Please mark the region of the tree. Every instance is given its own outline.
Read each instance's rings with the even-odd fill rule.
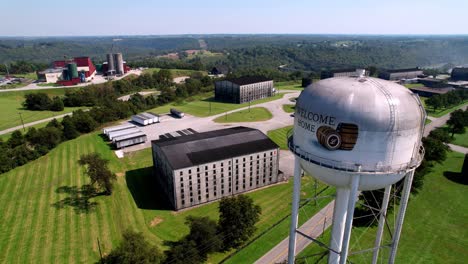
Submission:
[[[218,225],[218,230],[223,238],[223,242],[224,249],[236,248],[243,244],[256,230],[255,224],[258,222],[261,212],[260,206],[254,204],[252,199],[250,197],[243,195],[236,196],[238,197],[223,198],[219,205],[219,209],[220,215]]]
[[[108,264],[155,264],[162,263],[164,259],[164,256],[157,247],[152,245],[147,242],[141,233],[137,233],[130,230],[126,230],[123,234],[123,240],[119,246],[114,249],[103,259],[103,263]]]
[[[52,100],[52,101],[50,105],[49,110],[54,111],[63,111],[64,109],[64,104],[61,98],[57,96],[55,96]]]
[[[24,144],[25,140],[24,136],[22,135],[21,131],[17,130],[15,131],[14,131],[8,140],[7,143],[10,147],[10,148],[14,148],[20,145]]]
[[[23,105],[26,109],[31,110],[37,110],[41,111],[49,109],[52,102],[52,101],[48,96],[47,94],[43,93],[30,93],[32,94],[27,94],[23,97],[25,97],[25,102],[24,100]]]
[[[182,240],[174,244],[166,253],[166,262],[164,263],[171,264],[196,264],[203,263],[203,259],[200,256],[196,246],[197,246],[194,241],[185,239]]]
[[[425,149],[425,160],[428,161],[434,161],[439,163],[443,162],[446,158],[449,147],[447,146],[441,141],[437,139],[429,137],[427,137],[422,139],[423,144]]]
[[[465,132],[465,128],[468,124],[468,118],[466,112],[460,109],[458,109],[450,114],[450,118],[447,122],[451,130],[452,136],[451,134],[452,138],[456,132],[462,134]]]
[[[86,166],[86,174],[90,177],[91,183],[91,187],[97,184],[100,188],[105,190],[105,194],[112,195],[113,183],[116,179],[116,175],[109,170],[107,166],[109,161],[100,157],[99,153],[91,153],[87,154],[81,155],[80,159],[78,163],[83,166]]]
[[[442,128],[436,128],[429,133],[429,137],[439,140],[442,142],[447,143],[449,143],[451,140],[450,136],[446,129]]]
[[[63,137],[68,140],[74,139],[75,138],[79,136],[80,134],[76,128],[70,116],[65,116],[62,121],[63,131]]]
[[[75,126],[79,132],[84,133],[88,133],[94,130],[97,126],[97,125],[96,121],[92,118],[88,112],[85,112],[81,110],[78,110],[73,112],[72,119]]]
[[[188,216],[185,223],[190,227],[190,232],[185,239],[192,241],[195,243],[198,253],[200,257],[203,261],[207,261],[207,254],[220,250],[223,242],[217,233],[217,225],[215,221],[210,219],[207,217],[196,217]]]

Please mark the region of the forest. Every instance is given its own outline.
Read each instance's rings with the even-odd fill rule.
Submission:
[[[460,65],[468,63],[468,36],[377,36],[365,35],[361,36],[341,35],[182,35],[180,36],[138,36],[45,38],[0,38],[0,65],[23,61],[46,64],[63,57],[90,56],[94,62],[103,62],[106,52],[122,52],[126,61],[132,66],[208,70],[217,65],[227,65],[232,71],[277,70],[280,65],[282,71],[320,72],[321,70],[371,66],[390,69],[412,67],[421,67],[430,68],[448,64]],[[207,50],[221,54],[217,56],[183,56],[179,59],[171,59],[158,57],[171,52],[178,52],[182,54],[189,49],[200,49],[199,40],[205,40]],[[0,72],[4,72],[1,66]]]

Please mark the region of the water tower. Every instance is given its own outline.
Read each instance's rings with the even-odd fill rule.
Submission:
[[[319,180],[336,188],[336,196],[333,215],[332,235],[329,247],[329,264],[346,263],[354,210],[359,191],[374,190],[385,188],[374,251],[374,264],[377,260],[385,221],[385,216],[392,185],[405,177],[399,210],[392,239],[389,263],[394,262],[414,172],[421,162],[424,154],[421,141],[426,114],[419,97],[403,86],[387,81],[361,75],[352,77],[339,77],[322,80],[307,87],[297,99],[293,132],[288,137],[289,148],[295,155],[294,186],[288,262],[294,263],[300,188],[302,170]]]

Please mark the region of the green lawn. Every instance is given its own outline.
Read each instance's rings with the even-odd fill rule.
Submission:
[[[425,125],[430,124],[432,121],[430,119],[426,118],[425,121]]]
[[[466,128],[466,130],[464,134],[454,134],[454,137],[451,143],[456,145],[465,146],[463,147],[468,147],[468,127],[464,127]]]
[[[468,206],[466,202],[468,198],[468,185],[464,185],[448,179],[460,172],[463,163],[464,155],[456,152],[450,152],[446,161],[435,166],[432,172],[427,175],[423,189],[418,195],[411,197],[407,211],[397,256],[396,263],[463,263],[468,257],[468,252],[466,248],[468,244],[468,237],[467,218]],[[370,228],[353,228],[350,247],[351,252],[373,247],[375,237],[376,227]],[[372,258],[372,252],[348,257],[352,263],[369,263]],[[316,245],[311,245],[299,256],[301,257],[323,251]],[[389,249],[382,249],[379,257],[388,257]],[[388,218],[392,228],[393,226],[395,214],[391,213]],[[389,243],[389,234],[385,231],[383,243]],[[315,263],[312,258],[306,258],[311,263]],[[326,258],[318,263],[326,263]],[[328,239],[322,241],[328,243]]]
[[[170,108],[175,108],[183,112],[196,116],[201,117],[205,117],[218,114],[237,109],[245,107],[249,105],[249,103],[238,104],[230,103],[226,103],[215,101],[213,97],[213,93],[211,92],[201,95],[200,95],[182,102],[177,103],[173,103],[162,106],[149,110],[150,111],[161,114],[169,112]],[[283,97],[285,93],[281,93],[274,96],[250,102],[254,105],[279,99]]]
[[[214,119],[214,122],[221,123],[244,122],[253,122],[264,121],[268,120],[272,118],[272,115],[270,111],[263,107],[254,107],[249,110],[250,109],[246,109],[230,113],[226,115],[218,117],[219,118]]]
[[[197,72],[202,74],[203,75],[207,75],[207,72],[203,71],[190,70],[182,69],[168,69],[171,73],[173,78],[178,77],[185,76],[189,76],[194,73]],[[150,68],[145,70],[144,69],[143,73],[151,73],[157,72],[161,70],[161,68]]]
[[[25,110],[21,105],[24,100],[24,95],[28,93],[32,93],[32,91],[14,91],[10,92],[4,92],[0,93],[0,112],[2,113],[0,116],[0,131],[12,127],[21,125],[21,121],[19,113],[21,112],[24,123],[27,123],[51,117],[74,111],[75,110],[80,108],[75,107],[73,108],[65,108],[64,111],[57,112],[49,111],[33,111]],[[50,96],[59,96],[64,95],[66,89],[75,89],[73,88],[66,88],[62,89],[49,89],[36,91],[46,93]]]
[[[287,141],[286,137],[288,132],[294,127],[292,126],[288,126],[274,130],[268,131],[267,133],[268,137],[278,145],[282,149],[288,149],[287,145]]]
[[[416,83],[412,84],[404,84],[405,87],[409,88],[413,88],[424,87],[424,85],[420,83]]]
[[[289,104],[284,105],[282,106],[284,111],[287,113],[293,113],[295,110],[295,105]]]
[[[36,128],[36,129],[45,127],[48,123],[49,122],[44,122],[28,127],[26,127],[26,132],[29,128],[33,127]],[[11,133],[8,133],[0,135],[0,139],[4,140],[2,141],[7,141],[10,137],[13,132],[9,132]],[[60,122],[64,119],[62,118],[61,118],[56,119]],[[20,131],[23,133],[25,132],[21,127]]]
[[[0,176],[0,234],[0,263],[92,263],[98,260],[99,253],[97,242],[99,237],[103,253],[107,253],[120,242],[122,231],[129,228],[142,232],[150,242],[165,247],[162,242],[178,240],[188,232],[188,228],[184,225],[184,218],[190,215],[207,216],[217,220],[217,202],[191,209],[178,212],[166,210],[154,189],[154,181],[152,177],[152,158],[150,149],[132,153],[120,161],[96,132],[61,144],[47,155]],[[78,189],[83,185],[89,183],[89,179],[83,174],[83,169],[76,164],[81,154],[93,152],[99,152],[104,157],[110,160],[110,167],[117,175],[114,193],[110,196],[91,197],[86,203],[86,198]],[[256,235],[260,234],[289,214],[292,194],[292,180],[288,183],[275,185],[249,194],[263,209]],[[311,197],[313,193],[313,179],[304,177],[303,182],[302,197]],[[216,263],[227,256],[229,252],[210,255],[210,262]],[[268,236],[279,240],[285,234],[283,229],[281,234],[274,232]],[[270,245],[260,244],[262,252],[269,250]],[[318,208],[309,208],[310,212]]]
[[[279,90],[297,90],[301,91],[305,88],[301,87],[301,82],[299,81],[288,81],[286,82],[276,82],[274,83],[274,87]]]

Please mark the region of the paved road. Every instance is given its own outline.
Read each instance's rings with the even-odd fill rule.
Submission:
[[[460,153],[467,154],[468,152],[468,148],[464,147],[458,145],[448,144],[451,150],[453,151],[460,152]]]
[[[299,92],[295,91],[281,91],[284,92],[289,92],[283,98],[276,100],[251,106],[252,107],[266,107],[272,114],[274,117],[266,122],[250,122],[228,123],[217,123],[213,121],[215,118],[225,116],[225,113],[207,117],[197,117],[186,114],[184,118],[181,119],[175,118],[169,115],[162,115],[159,123],[146,126],[139,128],[147,135],[148,139],[146,143],[129,147],[124,149],[125,153],[131,152],[151,147],[151,140],[155,140],[159,138],[160,135],[171,132],[191,128],[199,132],[209,131],[228,127],[241,126],[245,126],[255,128],[260,130],[266,134],[269,130],[281,128],[285,126],[292,125],[294,120],[289,114],[284,112],[282,108],[282,104],[291,104],[290,98],[299,96]],[[228,113],[235,112],[241,110],[248,109],[249,106],[226,112]]]
[[[425,136],[429,135],[430,131],[438,127],[442,127],[448,121],[450,117],[450,113],[438,118],[432,117],[430,117],[431,123],[426,125],[425,127],[424,136]],[[463,105],[465,106],[461,106],[457,109],[463,109],[463,110],[467,109],[468,105]]]
[[[139,94],[143,96],[146,95],[156,93],[160,94],[159,93],[159,91],[143,91],[141,92],[136,92]],[[135,93],[133,93],[131,94],[122,96],[117,99],[123,101],[127,101],[131,98],[129,97]]]
[[[297,229],[301,232],[309,236],[314,238],[318,238],[322,234],[324,230],[331,226],[334,206],[334,201],[332,201],[323,208],[316,214],[299,228]],[[266,254],[255,262],[257,264],[262,264],[279,263],[287,260],[288,250],[289,236],[272,249]],[[309,244],[313,242],[309,239],[297,233],[296,248],[296,255],[309,245]]]

